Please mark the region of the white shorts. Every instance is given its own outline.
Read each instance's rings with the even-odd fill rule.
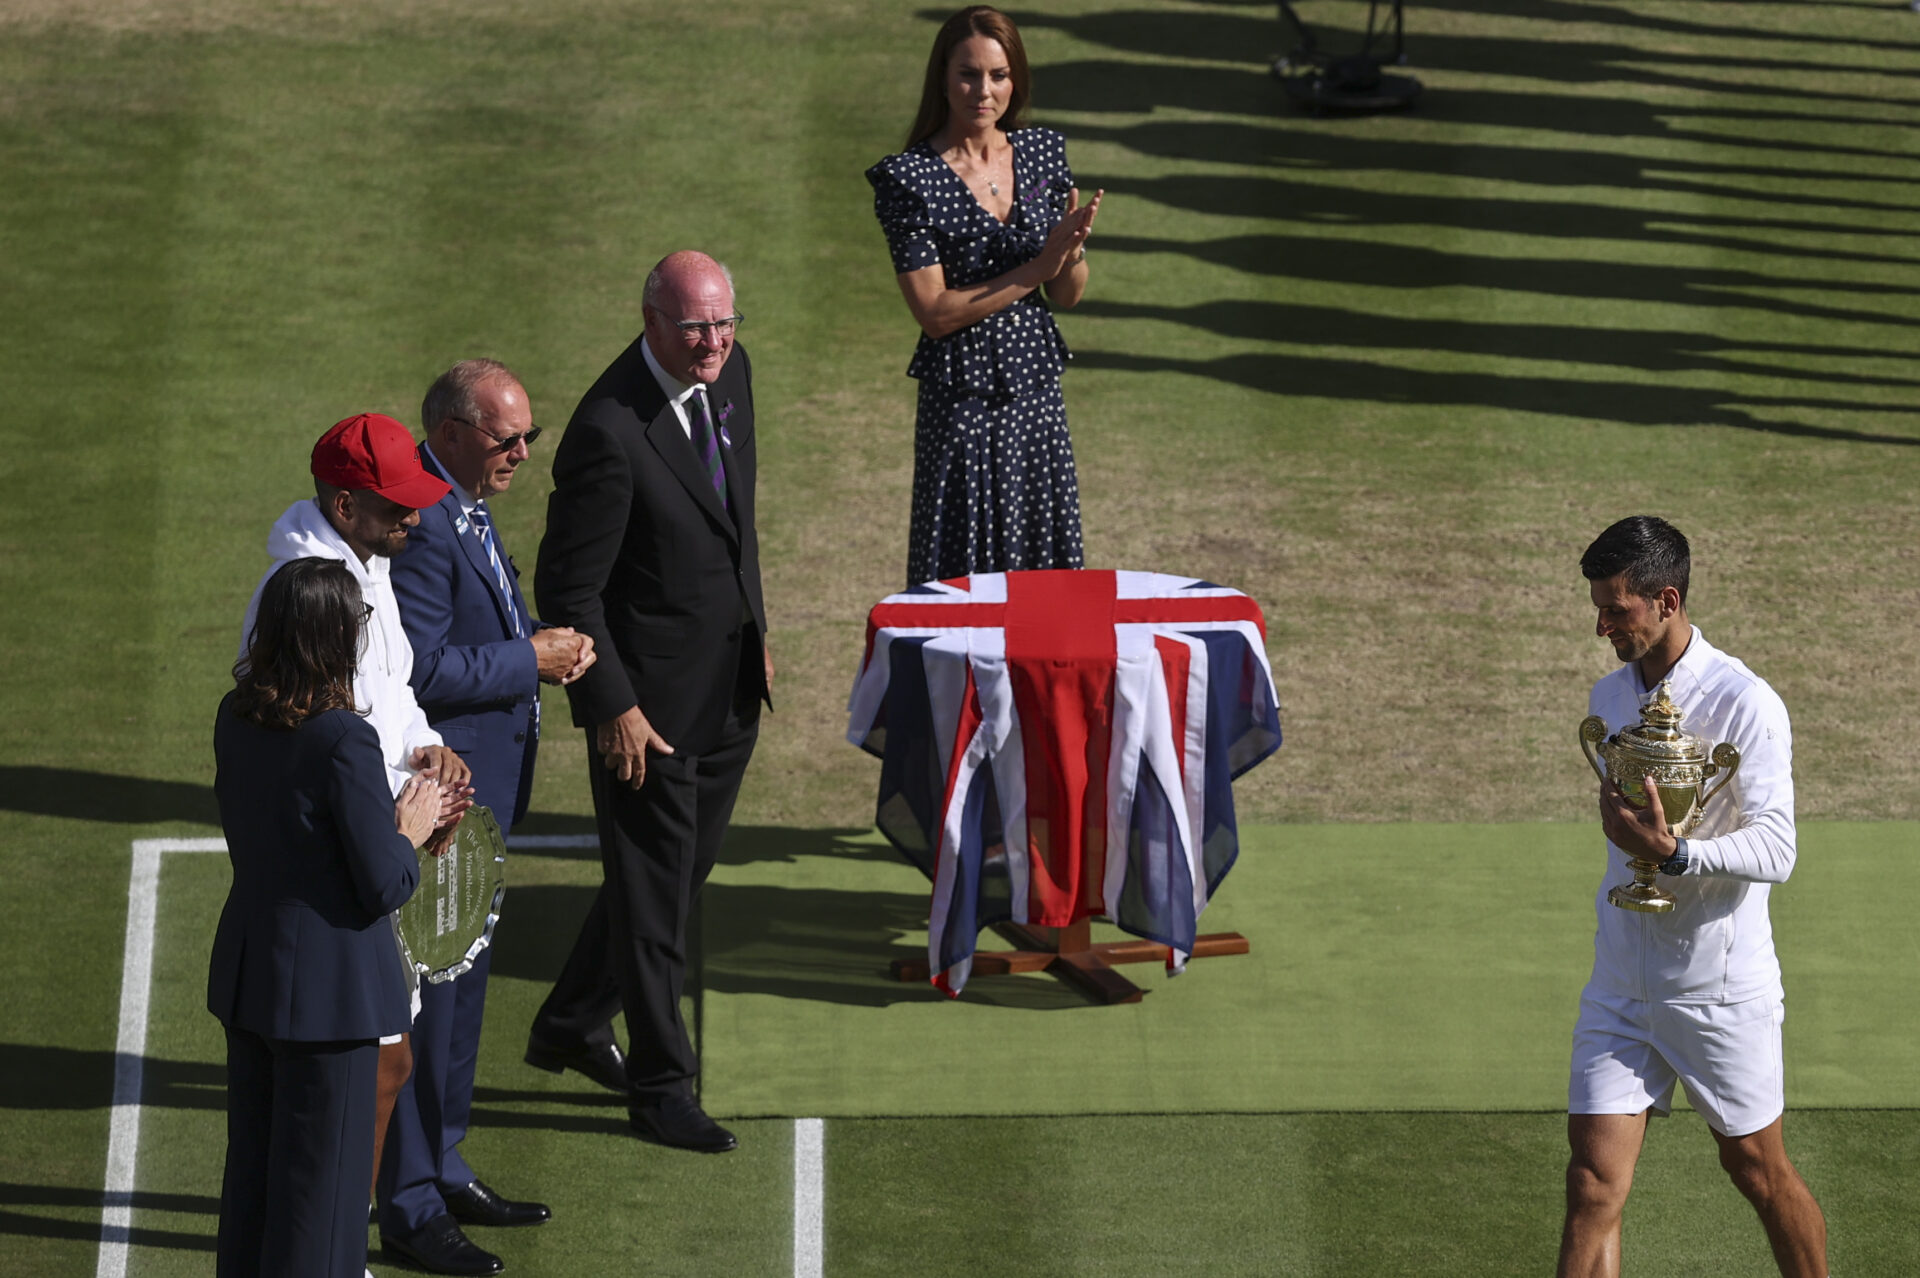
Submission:
[[[422,1002],[419,990],[419,978],[406,947],[399,935],[398,911],[394,911],[389,917],[394,939],[400,958],[404,981],[409,997],[411,1019],[417,1019],[422,1007]],[[398,1043],[404,1035],[395,1034],[380,1037],[379,1042],[382,1046]]]
[[[1736,1137],[1760,1131],[1784,1112],[1784,1073],[1780,1043],[1785,1006],[1771,994],[1731,1004],[1688,1004],[1639,1001],[1588,988],[1583,992],[1573,1040],[1568,1109],[1573,1114],[1636,1114],[1649,1109],[1664,1117],[1671,1112],[1675,1082],[1684,1083],[1691,1106],[1721,1135]]]

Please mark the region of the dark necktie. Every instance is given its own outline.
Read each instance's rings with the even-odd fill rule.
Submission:
[[[686,402],[691,424],[691,438],[707,475],[724,508],[731,513],[726,490],[725,469],[720,446],[708,410],[703,386],[697,387]]]

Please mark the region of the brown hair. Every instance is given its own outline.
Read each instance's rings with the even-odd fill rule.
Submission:
[[[1007,132],[1024,126],[1024,116],[1031,99],[1031,77],[1020,33],[1010,17],[989,5],[974,5],[955,13],[940,28],[929,56],[920,106],[907,138],[908,148],[940,131],[948,121],[949,107],[946,91],[946,75],[955,48],[977,35],[996,41],[1006,54],[1013,90],[1000,126]]]
[[[358,584],[343,561],[314,557],[292,560],[275,572],[263,587],[246,654],[234,667],[236,686],[233,708],[238,717],[263,727],[287,730],[324,711],[355,708],[352,686],[361,628],[362,598]]]

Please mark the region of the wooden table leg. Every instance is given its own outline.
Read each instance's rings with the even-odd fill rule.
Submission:
[[[1140,939],[1094,944],[1090,938],[1090,920],[1084,918],[1066,928],[1046,928],[1007,922],[993,926],[1019,949],[1008,951],[981,950],[974,953],[972,971],[974,976],[1047,971],[1084,993],[1090,1000],[1100,1004],[1139,1003],[1145,992],[1111,967],[1115,964],[1168,960],[1168,946]],[[1192,958],[1245,954],[1251,950],[1246,937],[1235,932],[1197,936]],[[889,967],[894,978],[907,983],[928,981],[931,971],[924,960],[894,960]]]

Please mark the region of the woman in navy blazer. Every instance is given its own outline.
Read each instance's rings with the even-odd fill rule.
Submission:
[[[311,558],[288,562],[266,583],[246,656],[235,668],[236,686],[221,703],[215,727],[216,789],[234,880],[213,941],[207,1007],[225,1025],[228,1049],[228,1141],[217,1248],[219,1278],[360,1278],[364,1270],[379,1038],[408,1030],[410,1014],[401,962],[387,915],[410,898],[418,878],[416,849],[429,835],[438,810],[438,783],[417,777],[392,799],[375,731],[353,708],[352,680],[366,609],[355,580],[340,561]]]

